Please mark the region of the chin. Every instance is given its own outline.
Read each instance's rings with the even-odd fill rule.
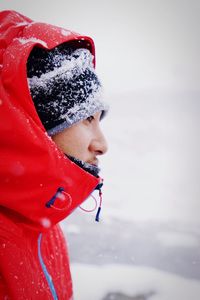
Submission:
[[[99,177],[100,169],[97,164],[86,162],[85,162],[82,160],[72,156],[65,154],[72,162],[76,163],[76,164],[87,172],[91,174],[96,177]]]

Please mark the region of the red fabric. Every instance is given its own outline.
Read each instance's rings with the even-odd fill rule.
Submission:
[[[92,39],[48,24],[34,22],[18,13],[13,11],[5,11],[0,13],[0,152],[0,299],[53,299],[39,262],[37,245],[39,234],[43,232],[41,244],[42,254],[47,269],[52,277],[59,299],[71,299],[72,291],[67,252],[64,240],[57,223],[66,217],[89,196],[100,180],[83,170],[66,158],[58,149],[46,132],[37,114],[29,92],[26,74],[26,63],[30,52],[35,45],[45,48],[50,49],[64,42],[77,41],[77,47],[87,47],[95,56],[94,45]],[[46,203],[55,195],[57,195],[53,206],[47,207]],[[55,194],[61,186],[64,190],[61,194]]]

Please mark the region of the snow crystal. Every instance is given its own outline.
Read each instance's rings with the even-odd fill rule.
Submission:
[[[41,221],[42,226],[45,228],[49,228],[51,226],[51,222],[50,219],[46,218],[42,218]]]
[[[61,31],[62,35],[67,36],[71,35],[72,34],[71,31],[63,29]]]
[[[57,194],[57,198],[61,200],[62,201],[64,201],[66,198],[64,194],[60,192]]]
[[[20,23],[16,23],[15,27],[17,27],[29,25],[29,23],[27,22],[18,22]]]
[[[39,39],[33,37],[31,38],[26,39],[22,38],[17,38],[17,39],[21,44],[25,44],[30,42],[33,43],[38,43],[42,45],[47,48],[47,46],[46,42],[43,41]]]
[[[22,165],[20,161],[16,161],[14,162],[13,162],[10,168],[11,173],[16,176],[22,176],[24,174],[25,170],[24,166]]]
[[[75,76],[77,76],[84,72],[87,68],[92,69],[93,69],[93,57],[90,52],[86,49],[77,49],[75,52],[79,55],[78,58],[72,56],[71,60],[64,60],[61,65],[60,67],[55,67],[54,70],[47,73],[43,74],[38,78],[37,76],[33,76],[32,78],[28,78],[28,82],[30,87],[32,88],[39,87],[47,88],[47,84],[49,83],[52,78],[54,78],[59,75],[59,76],[64,77],[62,78],[66,80],[70,80]]]
[[[73,124],[74,124],[82,120],[86,119],[86,117],[90,115],[90,116],[95,114],[95,113],[103,110],[107,111],[108,109],[108,105],[103,101],[102,100],[102,91],[100,87],[98,90],[89,96],[85,102],[81,103],[80,103],[69,109],[66,113],[62,114],[60,114],[59,119],[64,120],[66,120],[59,125],[48,131],[49,135],[52,135],[63,130],[63,128],[69,127]]]

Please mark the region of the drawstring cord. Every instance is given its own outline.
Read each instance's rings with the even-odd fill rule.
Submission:
[[[102,192],[100,188],[99,190],[99,206],[95,217],[95,221],[99,222],[99,217],[101,209],[102,203]],[[95,202],[95,207],[89,210],[84,208],[80,206],[78,207],[85,212],[92,212],[96,210],[97,206],[97,199],[93,196],[95,195],[91,195],[91,196]]]
[[[99,197],[100,201],[98,209],[96,214],[95,221],[99,222],[99,217],[101,209],[102,203],[102,193],[100,188],[99,190]]]
[[[85,212],[92,212],[96,210],[97,206],[97,199],[92,195],[90,195],[93,199],[95,202],[95,207],[89,210],[90,209],[86,209],[80,206],[78,207]]]

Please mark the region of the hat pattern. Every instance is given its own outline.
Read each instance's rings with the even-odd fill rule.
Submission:
[[[102,88],[93,66],[93,57],[89,50],[84,48],[75,49],[64,44],[51,50],[47,50],[37,47],[32,50],[27,63],[27,70],[28,82],[32,98],[39,116],[43,124],[49,135],[53,135],[71,126],[76,123],[89,117],[97,112],[102,111],[101,117],[103,117],[108,109],[106,104],[102,100]]]

